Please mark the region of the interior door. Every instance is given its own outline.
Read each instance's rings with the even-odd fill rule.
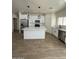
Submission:
[[[17,18],[13,18],[13,30],[14,32],[17,31]]]

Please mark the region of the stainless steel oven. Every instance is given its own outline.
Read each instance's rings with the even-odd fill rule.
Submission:
[[[40,27],[40,20],[35,20],[35,27]]]
[[[35,24],[35,27],[40,27],[40,24]]]

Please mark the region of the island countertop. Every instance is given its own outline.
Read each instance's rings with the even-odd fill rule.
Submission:
[[[66,31],[66,29],[61,29],[63,28],[59,29],[59,30],[67,32]]]
[[[47,29],[43,26],[39,27],[26,27],[21,30],[45,30]]]

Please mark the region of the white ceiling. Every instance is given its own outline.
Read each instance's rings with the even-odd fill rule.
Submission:
[[[52,13],[57,11],[65,7],[66,4],[64,0],[12,0],[12,12],[15,13],[20,12],[18,11],[23,12],[28,12],[29,11],[31,13]],[[27,7],[29,4],[30,8],[27,8]],[[40,9],[37,7],[40,6]]]

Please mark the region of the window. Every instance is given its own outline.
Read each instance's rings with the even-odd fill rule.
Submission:
[[[66,25],[66,17],[59,17],[58,20],[58,25]]]

